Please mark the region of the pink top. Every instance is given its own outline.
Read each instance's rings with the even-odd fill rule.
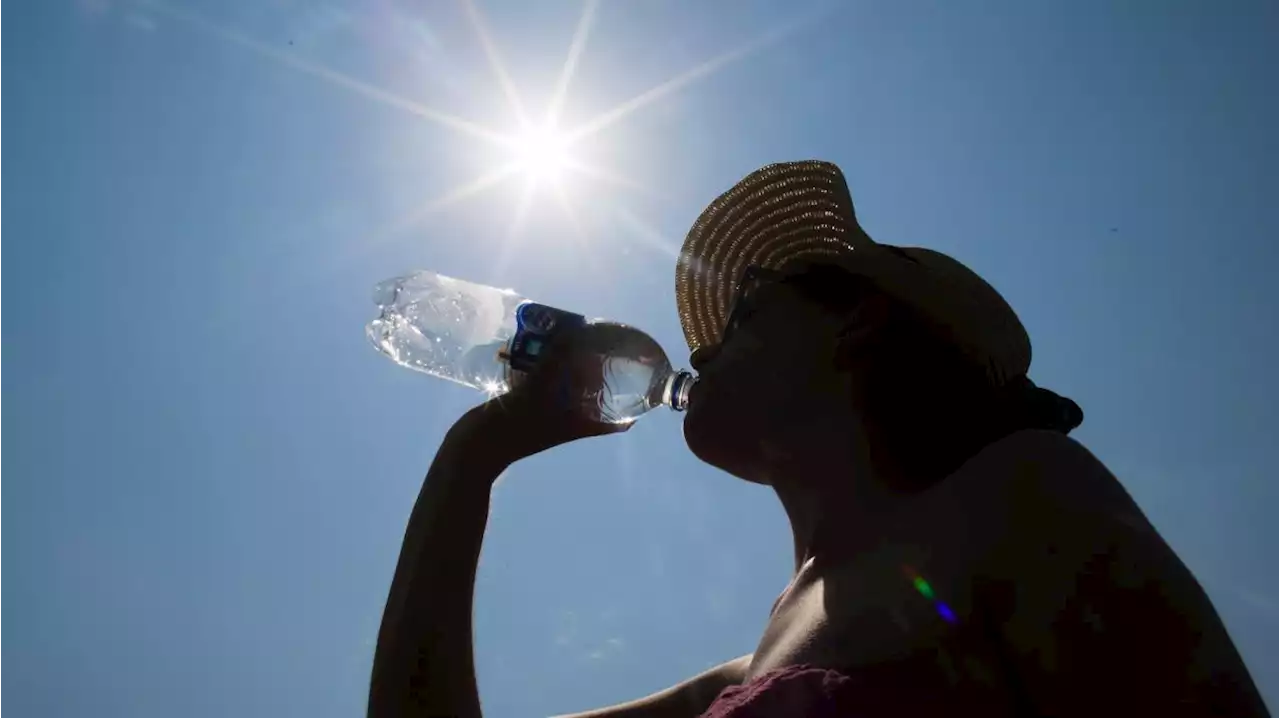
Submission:
[[[844,718],[851,714],[853,698],[852,680],[837,671],[804,665],[784,667],[761,675],[744,684],[725,688],[700,718]]]

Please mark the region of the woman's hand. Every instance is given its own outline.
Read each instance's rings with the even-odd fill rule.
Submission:
[[[533,372],[526,376],[518,377],[510,391],[487,401],[464,414],[450,432],[450,437],[492,460],[506,465],[553,447],[579,439],[626,431],[631,424],[612,424],[591,418],[603,381],[603,363],[598,355],[585,347],[584,335],[592,329],[588,326],[565,331],[551,344]]]

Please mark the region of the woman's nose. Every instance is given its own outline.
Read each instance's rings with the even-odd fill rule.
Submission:
[[[690,364],[693,370],[700,373],[705,366],[719,353],[720,345],[716,344],[699,347],[690,354]]]

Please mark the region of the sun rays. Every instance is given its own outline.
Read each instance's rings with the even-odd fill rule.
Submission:
[[[496,144],[510,143],[509,137],[459,117],[423,105],[305,59],[293,53],[284,51],[234,30],[222,26],[192,12],[164,3],[147,1],[140,3],[145,7],[187,24],[214,37],[249,50],[282,66],[301,72],[368,99],[409,113],[461,134]]]
[[[576,71],[579,60],[594,20],[598,0],[587,0],[580,16],[570,43],[568,55],[560,73],[548,107],[546,120],[549,125],[556,126],[568,91],[569,84]]]
[[[701,63],[627,100],[587,121],[567,133],[568,141],[572,143],[608,128],[638,110],[668,95],[712,74],[741,59],[788,36],[801,26],[812,19],[808,16],[803,16],[796,20],[782,26],[736,49],[728,51]]]
[[[541,117],[530,116],[476,0],[461,0],[469,25],[483,52],[490,70],[516,123],[514,132],[504,132],[405,98],[224,26],[184,9],[153,0],[142,0],[143,5],[226,42],[248,50],[261,57],[377,103],[409,113],[439,127],[497,148],[505,157],[496,168],[470,180],[463,180],[440,196],[425,199],[420,205],[372,234],[369,245],[382,243],[406,232],[430,216],[514,179],[521,183],[503,241],[495,259],[499,273],[509,262],[535,199],[544,193],[561,208],[583,259],[592,262],[585,230],[564,183],[570,176],[578,176],[623,189],[651,194],[651,190],[614,169],[596,166],[575,155],[575,145],[610,128],[637,111],[716,72],[789,35],[814,17],[803,17],[732,50],[709,59],[602,112],[572,128],[560,128],[560,116],[598,14],[599,0],[585,0],[549,101]]]

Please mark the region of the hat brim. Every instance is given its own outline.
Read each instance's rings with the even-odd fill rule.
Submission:
[[[802,261],[842,261],[859,252],[875,252],[876,245],[858,224],[847,184],[839,168],[828,162],[803,161],[769,165],[752,173],[715,200],[701,213],[686,237],[676,268],[676,303],[683,331],[690,350],[719,342],[738,280],[747,266],[780,269]]]

